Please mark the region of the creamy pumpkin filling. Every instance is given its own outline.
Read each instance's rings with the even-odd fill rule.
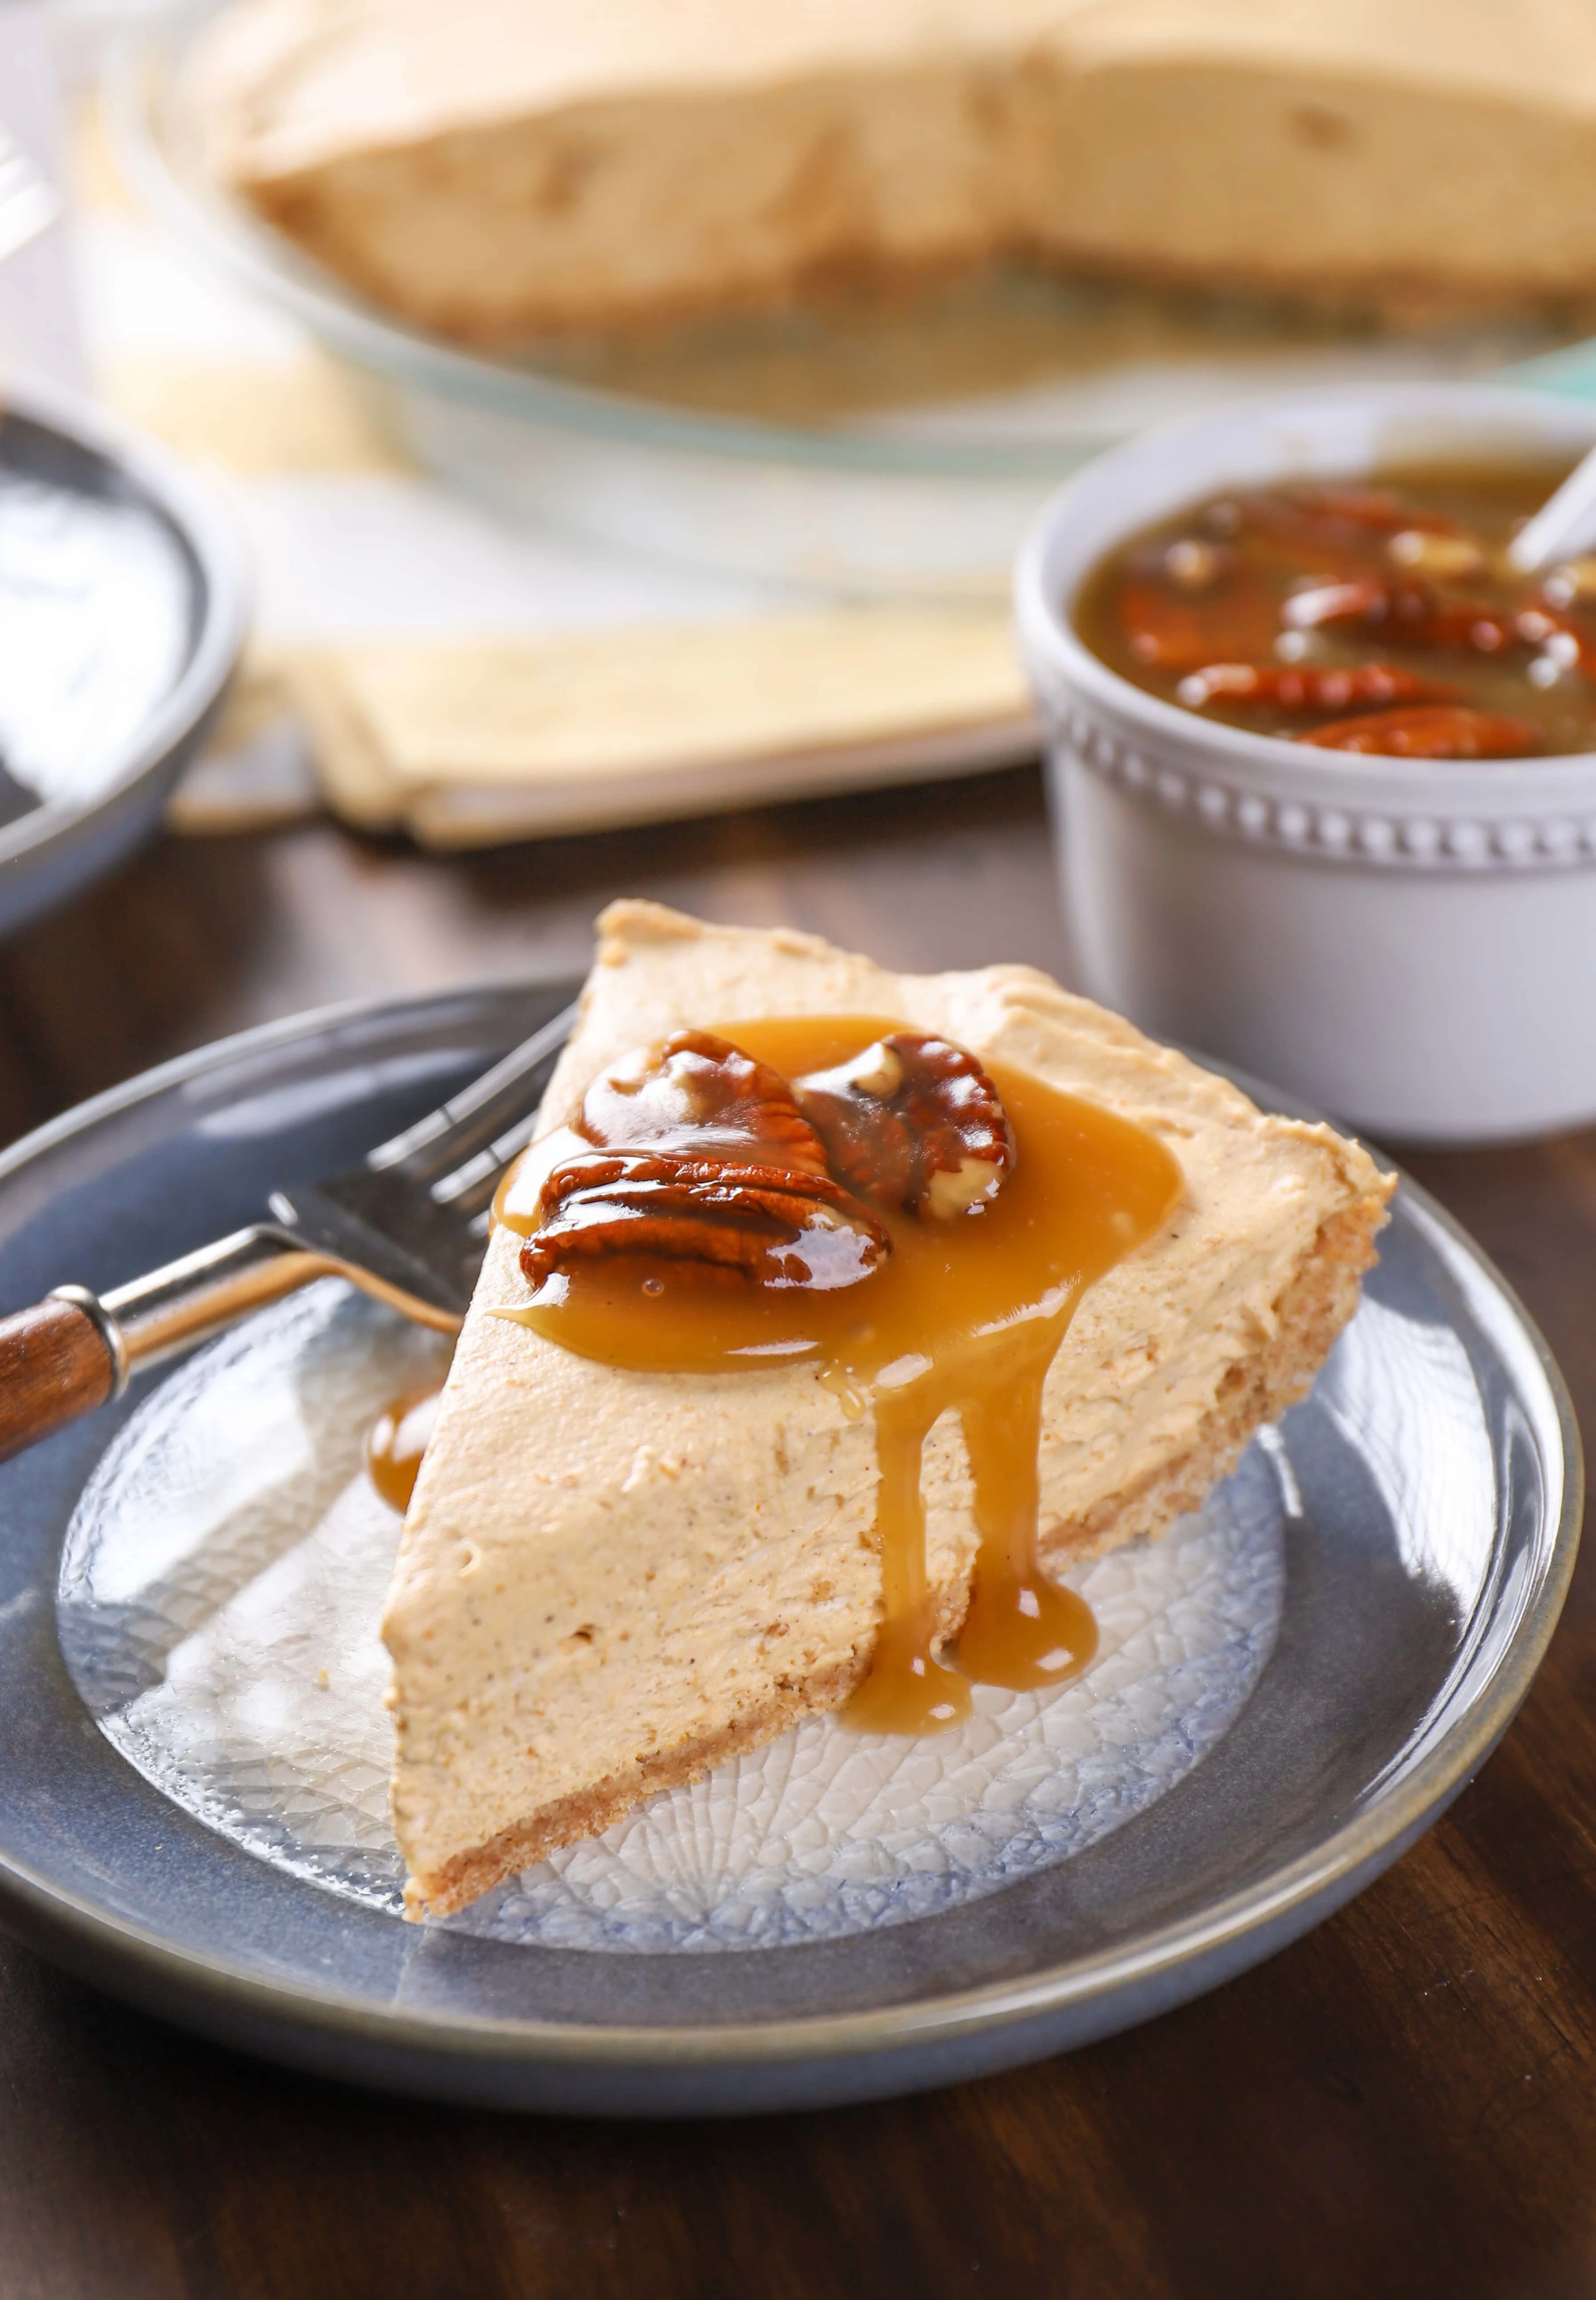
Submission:
[[[193,96],[216,171],[275,224],[364,293],[424,325],[487,343],[773,303],[828,275],[882,278],[966,266],[1005,254],[1142,277],[1503,307],[1590,295],[1596,275],[1596,21],[1578,0],[1518,0],[1512,8],[1433,0],[244,0],[222,17],[199,57]]]

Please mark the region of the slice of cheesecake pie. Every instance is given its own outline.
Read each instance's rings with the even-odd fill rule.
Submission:
[[[648,904],[610,908],[579,1021],[547,1094],[539,1138],[507,1188],[408,1513],[385,1621],[397,1736],[394,1809],[413,1914],[454,1912],[506,1877],[815,1711],[841,1704],[860,1729],[935,1730],[964,1712],[969,1679],[1015,1686],[1060,1682],[1090,1657],[1090,1616],[1051,1576],[1080,1559],[1166,1528],[1233,1466],[1252,1431],[1304,1393],[1355,1306],[1392,1185],[1361,1148],[1324,1128],[1264,1115],[1235,1088],[1024,966],[902,977],[802,934],[712,928]]]

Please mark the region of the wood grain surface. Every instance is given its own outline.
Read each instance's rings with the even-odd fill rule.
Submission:
[[[0,2296],[56,2300],[852,2300],[858,2295],[1148,2296],[1148,2300],[1383,2300],[1383,2295],[1571,2300],[1596,2291],[1596,1555],[1585,1559],[1543,1674],[1500,1751],[1439,1826],[1360,1899],[1268,1964],[1182,2011],[1082,2053],[987,2082],[863,2110],[679,2128],[508,2118],[385,2100],[295,2078],[201,2045],[98,1997],[0,1939]],[[1020,958],[1067,972],[1037,778],[1007,777],[442,862],[313,826],[275,836],[159,846],[79,906],[0,951],[0,1125],[8,1139],[87,1095],[221,1033],[335,998],[585,962],[591,914],[614,892],[648,893],[731,921],[798,924],[917,968]],[[1558,1354],[1587,1427],[1596,1402],[1596,1135],[1525,1149],[1408,1161],[1500,1263]]]

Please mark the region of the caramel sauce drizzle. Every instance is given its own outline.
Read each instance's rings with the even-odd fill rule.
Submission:
[[[986,1062],[1014,1129],[1018,1160],[1004,1186],[982,1211],[938,1222],[874,1208],[893,1242],[887,1262],[858,1284],[830,1290],[706,1283],[701,1270],[661,1257],[610,1255],[575,1264],[545,1283],[534,1303],[500,1313],[597,1362],[641,1371],[728,1372],[787,1361],[813,1362],[851,1419],[873,1414],[878,1466],[875,1525],[882,1562],[883,1616],[871,1669],[841,1712],[858,1729],[920,1734],[952,1725],[970,1711],[970,1680],[1018,1688],[1061,1684],[1087,1667],[1097,1647],[1097,1626],[1084,1600],[1049,1579],[1038,1561],[1042,1393],[1048,1371],[1085,1289],[1161,1229],[1183,1187],[1178,1162],[1143,1128],[999,1062]],[[922,1455],[932,1426],[947,1412],[959,1414],[972,1475],[979,1545],[971,1605],[958,1640],[957,1671],[938,1659],[927,1574]],[[876,1018],[806,1017],[717,1027],[717,1034],[790,1079],[848,1061],[899,1024]],[[501,1186],[495,1218],[524,1237],[535,1232],[541,1177],[535,1149]]]
[[[369,1479],[381,1498],[402,1515],[408,1509],[424,1452],[435,1425],[443,1385],[439,1381],[426,1388],[410,1391],[391,1402],[379,1416],[366,1437],[365,1462]]]

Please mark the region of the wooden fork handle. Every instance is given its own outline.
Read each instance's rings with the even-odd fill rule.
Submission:
[[[74,1299],[63,1293],[0,1321],[0,1460],[12,1456],[109,1400],[119,1387],[119,1369],[102,1321],[88,1305],[94,1296]]]

